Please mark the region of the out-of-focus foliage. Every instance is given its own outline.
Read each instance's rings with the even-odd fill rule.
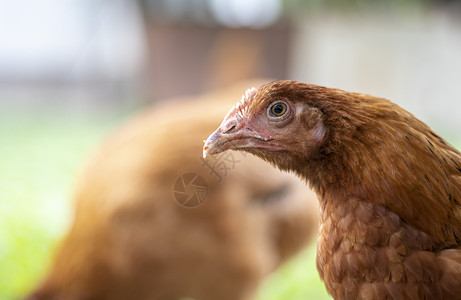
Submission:
[[[310,299],[321,300],[332,299],[327,293],[323,284],[318,275],[315,262],[316,247],[315,242],[311,247],[305,250],[293,260],[289,261],[265,280],[255,300],[278,300],[282,299],[291,300],[301,300]]]
[[[46,268],[58,238],[66,231],[70,217],[70,196],[73,182],[81,163],[90,150],[99,140],[112,122],[85,118],[74,118],[65,113],[54,114],[50,112],[42,114],[17,113],[3,110],[0,115],[0,169],[2,173],[0,183],[0,271],[0,299],[15,299],[30,289],[37,281]]]

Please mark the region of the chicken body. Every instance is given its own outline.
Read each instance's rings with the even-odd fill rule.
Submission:
[[[239,149],[258,155],[282,169],[294,171],[316,191],[320,201],[321,223],[318,242],[317,267],[329,293],[336,299],[461,299],[461,154],[427,126],[405,110],[385,99],[292,81],[279,81],[248,91],[241,101],[228,114],[221,125],[208,139],[203,154],[216,153],[229,149]]]
[[[176,300],[184,298],[200,300],[214,300],[219,299],[236,300],[251,299],[261,280],[281,263],[301,249],[307,242],[317,227],[318,217],[315,194],[305,195],[303,185],[296,177],[276,171],[260,159],[236,153],[221,158],[220,165],[213,159],[202,160],[200,156],[203,139],[218,123],[233,97],[235,86],[228,91],[222,91],[152,109],[135,118],[123,127],[107,141],[90,162],[81,177],[75,196],[75,219],[57,254],[50,272],[42,284],[28,299],[45,300]],[[205,187],[207,194],[200,205],[187,207],[186,202],[179,203],[177,196],[203,192]],[[185,179],[190,173],[203,179],[197,191],[192,184],[177,190],[178,180]]]

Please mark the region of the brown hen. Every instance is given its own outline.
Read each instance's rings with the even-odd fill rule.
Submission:
[[[236,153],[222,156],[219,163],[213,158],[201,160],[202,138],[218,125],[235,92],[236,87],[226,90],[156,108],[136,117],[109,139],[88,165],[81,179],[75,195],[76,208],[74,221],[57,254],[50,271],[43,283],[28,299],[47,300],[157,300],[179,299],[214,300],[218,299],[237,300],[250,299],[264,276],[302,248],[316,230],[318,218],[315,194],[305,195],[303,184],[296,177],[276,171],[268,164],[257,158]]]
[[[247,91],[241,102],[231,109],[220,126],[207,140],[204,147],[204,156],[232,149],[247,151],[261,157],[282,169],[292,171],[307,181],[316,192],[320,200],[321,224],[318,242],[317,267],[329,293],[336,299],[461,299],[461,154],[424,123],[400,107],[385,99],[292,81],[278,81]]]

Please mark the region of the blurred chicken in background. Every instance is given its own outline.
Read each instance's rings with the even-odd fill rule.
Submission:
[[[305,186],[292,175],[275,170],[265,162],[250,155],[246,156],[236,152],[227,154],[218,160],[201,159],[202,139],[218,124],[229,105],[235,102],[235,94],[249,83],[245,82],[220,91],[154,108],[134,118],[107,141],[91,161],[82,176],[75,197],[75,218],[71,229],[58,252],[50,272],[42,285],[28,299],[88,299],[179,299],[185,297],[201,300],[232,299],[251,299],[263,277],[300,250],[317,230],[318,215],[316,198],[312,192],[305,194]]]

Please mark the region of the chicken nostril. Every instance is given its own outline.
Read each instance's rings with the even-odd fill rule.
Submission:
[[[223,131],[224,134],[232,133],[235,129],[236,128],[236,124],[232,122],[232,123],[226,125]]]

